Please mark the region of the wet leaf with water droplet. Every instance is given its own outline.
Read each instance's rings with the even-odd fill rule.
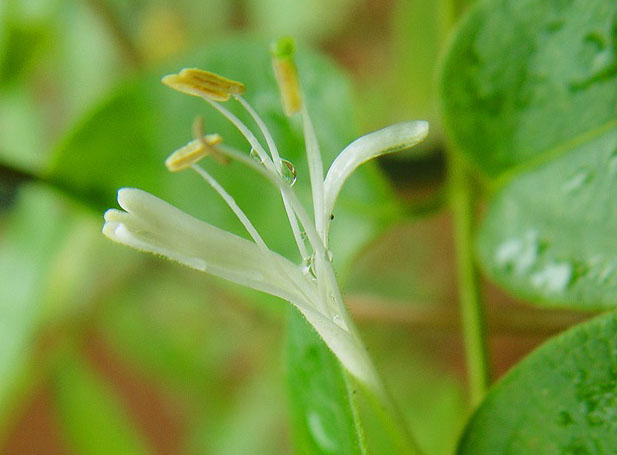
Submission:
[[[582,324],[547,342],[510,371],[499,383],[494,386],[467,426],[459,447],[458,455],[569,454],[617,454],[617,377],[615,373],[615,353],[617,349],[617,313],[611,313]]]
[[[441,80],[441,90],[445,123],[458,149],[487,175],[494,177],[521,165],[530,163],[590,134],[616,121],[617,114],[617,2],[610,0],[574,0],[569,2],[537,0],[494,0],[477,3],[461,26],[446,58]]]
[[[617,129],[608,131],[585,144],[574,147],[557,158],[520,175],[501,190],[494,198],[479,230],[477,252],[481,263],[488,275],[514,294],[538,305],[551,305],[590,309],[617,306],[617,180],[611,165],[617,141]]]
[[[338,361],[300,314],[294,310],[290,310],[288,330],[287,359],[287,374],[290,391],[293,396],[291,414],[295,440],[300,454],[325,454],[362,453],[360,448],[361,440],[354,423],[354,419],[343,370]]]
[[[479,231],[477,250],[481,265],[488,275],[513,294],[539,305],[557,305],[588,308],[617,306],[617,204],[617,153],[617,2],[610,0],[545,1],[541,0],[494,0],[477,3],[460,27],[446,58],[441,79],[442,97],[446,124],[458,151],[492,180],[493,198]]]

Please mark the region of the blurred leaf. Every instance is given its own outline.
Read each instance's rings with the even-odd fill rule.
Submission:
[[[76,452],[82,455],[124,454],[128,455],[152,453],[110,390],[102,383],[77,354],[69,351],[61,353],[52,375],[53,396],[66,437]]]
[[[205,453],[212,455],[233,455],[240,454],[263,455],[286,455],[291,453],[288,440],[285,401],[281,399],[281,390],[284,386],[278,365],[281,356],[268,354],[267,362],[260,358],[260,369],[248,377],[244,377],[241,384],[234,384],[234,390],[228,386],[220,391],[223,405],[215,410],[206,404],[202,417],[190,431],[188,449],[185,453],[189,455],[201,455]]]
[[[3,91],[0,100],[0,163],[27,172],[37,172],[44,166],[45,158],[45,143],[43,131],[44,118],[38,108],[37,101],[30,92],[23,87],[16,87]]]
[[[353,403],[350,395],[352,391],[347,385],[345,372],[338,360],[300,313],[290,309],[288,321],[286,357],[287,379],[291,400],[291,416],[297,452],[299,455],[328,454],[353,454],[367,452],[362,429],[354,416]]]
[[[610,194],[614,186],[617,112],[617,3],[607,0],[561,2],[496,0],[479,3],[460,28],[447,57],[441,82],[445,117],[456,145],[473,164],[492,177],[499,176],[502,189],[494,198],[480,231],[478,255],[486,272],[513,293],[536,303],[588,308],[614,306],[617,301],[616,263],[610,253],[617,245],[612,234],[617,225]]]
[[[477,248],[479,257],[491,277],[518,296],[541,305],[550,305],[592,309],[617,306],[617,234],[617,207],[614,202],[617,189],[617,129],[612,129],[574,148],[567,153],[518,177],[496,195],[479,233]]]
[[[36,64],[41,52],[48,44],[51,20],[53,14],[62,0],[40,0],[36,1],[20,0],[4,0],[0,6],[0,89],[19,81],[30,68]]]
[[[450,305],[455,296],[455,280],[451,254],[452,242],[448,219],[444,216],[436,216],[397,225],[364,247],[354,259],[354,264],[344,282],[345,293],[359,294],[363,296],[375,296],[381,299],[390,299],[393,304],[400,303],[415,305]]]
[[[38,186],[25,186],[22,191],[14,210],[3,222],[0,253],[0,409],[9,410],[8,401],[33,353],[34,334],[39,325],[44,308],[41,304],[50,274],[50,268],[70,225],[70,219],[66,217],[63,206],[54,195]],[[3,420],[9,415],[2,415]]]
[[[439,55],[447,37],[449,29],[454,21],[453,2],[441,0],[401,0],[396,3],[396,9],[393,15],[394,47],[396,65],[394,69],[396,99],[404,98],[404,106],[409,115],[418,116],[432,120],[436,117],[436,104],[435,72]],[[401,109],[400,105],[394,105],[394,109]],[[430,128],[433,129],[433,121]]]
[[[359,1],[355,0],[296,0],[292,2],[284,0],[262,0],[245,2],[250,24],[258,33],[270,39],[292,34],[295,38],[314,43],[318,40],[326,38],[338,32],[351,16]]]
[[[419,343],[418,333],[408,328],[382,324],[380,326],[372,325],[364,331],[367,344],[370,348],[379,370],[385,378],[390,391],[423,450],[425,455],[436,455],[453,454],[463,426],[468,418],[469,412],[463,382],[452,373],[450,365],[444,365],[444,360],[435,352],[434,345],[440,343],[452,343],[450,335],[444,334],[435,341],[434,334],[429,345],[425,340]]]
[[[239,331],[230,321],[229,313],[233,310],[208,279],[201,274],[177,266],[164,264],[154,269],[146,263],[144,267],[132,274],[127,281],[106,296],[100,326],[105,336],[127,362],[144,369],[167,386],[171,386],[192,396],[208,393],[208,407],[218,405],[219,400],[215,391],[219,381],[223,381],[227,365],[239,356],[238,347],[251,346],[253,332],[247,328]]]
[[[122,65],[117,50],[100,20],[83,2],[69,2],[62,0],[21,1],[7,0],[0,9],[0,122],[0,163],[37,173],[48,163],[50,145],[65,133],[66,126],[71,124],[103,94],[125,69]],[[8,50],[3,51],[3,44]]]
[[[617,351],[617,317],[613,312],[583,324],[553,339],[534,352],[507,374],[490,392],[471,420],[464,434],[458,453],[462,455],[542,454],[547,455],[580,454],[607,454],[617,452],[617,369],[614,356]]]
[[[296,310],[290,310],[286,355],[288,385],[291,399],[291,417],[298,454],[384,454],[403,453],[411,455],[419,452],[417,447],[411,445],[409,432],[396,409],[359,383],[342,368],[340,363],[313,329]]]
[[[511,168],[545,159],[574,145],[587,142],[615,123],[617,109],[617,4],[610,0],[579,0],[568,2],[557,0],[493,0],[478,2],[458,30],[445,61],[442,78],[442,96],[446,123],[456,145],[473,163],[490,176],[496,176]]]

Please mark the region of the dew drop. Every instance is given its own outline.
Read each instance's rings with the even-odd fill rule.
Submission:
[[[283,159],[281,161],[281,175],[284,181],[292,187],[296,181],[297,175],[296,169],[293,164],[287,160]]]
[[[206,262],[203,259],[195,257],[190,257],[185,259],[185,264],[190,267],[203,272],[207,271],[208,267]]]
[[[496,251],[494,258],[497,265],[504,268],[512,268],[516,274],[521,274],[533,266],[537,259],[539,247],[537,232],[528,230],[522,238],[511,238],[500,244]]]
[[[565,263],[554,263],[548,264],[541,270],[535,273],[531,277],[531,282],[533,286],[544,289],[550,292],[559,292],[564,290],[568,285],[571,282],[573,270],[571,264]]]
[[[342,318],[339,314],[334,314],[332,317],[333,322],[338,326],[344,329],[344,330],[348,330],[348,329],[345,323]]]
[[[315,259],[314,254],[304,259],[303,263],[302,270],[305,276],[307,276],[314,280],[317,278],[315,269],[314,260]]]
[[[263,163],[263,161],[258,153],[255,148],[251,148],[250,153],[250,157],[261,164]]]

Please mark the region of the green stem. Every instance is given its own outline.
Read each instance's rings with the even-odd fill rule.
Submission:
[[[475,197],[471,184],[471,180],[464,163],[455,153],[449,155],[450,173],[451,199],[454,221],[458,286],[461,317],[466,359],[467,363],[470,400],[473,407],[479,404],[485,394],[489,384],[488,354],[483,310],[480,299],[476,269],[474,263],[472,241],[475,203]]]

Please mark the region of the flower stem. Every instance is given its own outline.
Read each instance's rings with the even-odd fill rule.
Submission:
[[[483,398],[489,385],[489,378],[488,355],[483,308],[480,299],[476,269],[474,264],[472,242],[475,201],[474,191],[471,187],[471,180],[464,162],[454,152],[449,155],[451,196],[450,200],[454,218],[454,222],[459,300],[468,376],[468,383],[470,400],[473,407],[477,406]]]

